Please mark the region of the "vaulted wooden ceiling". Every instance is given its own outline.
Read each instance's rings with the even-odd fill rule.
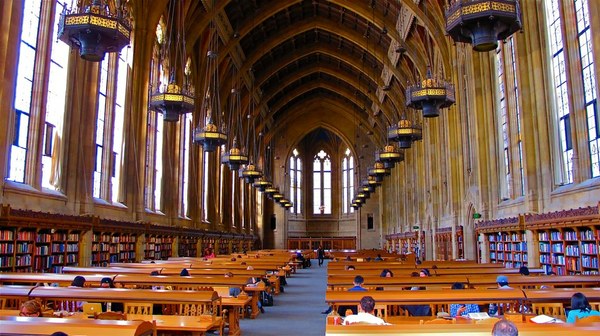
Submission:
[[[289,113],[302,113],[298,106],[315,99],[331,101],[340,107],[335,111],[343,118],[354,120],[356,124],[368,125],[373,130],[380,130],[397,121],[404,107],[404,91],[406,86],[425,74],[427,66],[431,64],[437,73],[447,78],[451,76],[450,48],[451,40],[444,35],[444,7],[447,0],[187,0],[186,13],[188,49],[192,48],[199,64],[205,52],[209,23],[214,19],[220,39],[219,54],[222,93],[226,96],[235,80],[241,77],[245,87],[242,100],[246,114],[252,96],[256,105],[255,113],[262,113],[260,128],[267,138],[280,127],[284,127]]]

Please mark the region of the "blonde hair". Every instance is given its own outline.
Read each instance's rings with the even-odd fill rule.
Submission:
[[[42,315],[42,306],[40,301],[33,299],[35,300],[30,300],[23,302],[21,306],[21,311],[24,307],[29,313],[30,314],[37,314]]]

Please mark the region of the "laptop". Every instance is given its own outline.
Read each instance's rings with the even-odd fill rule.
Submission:
[[[83,313],[89,316],[94,316],[94,313],[102,313],[102,307],[101,303],[84,303],[82,307]]]

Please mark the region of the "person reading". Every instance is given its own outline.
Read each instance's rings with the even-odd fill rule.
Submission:
[[[372,324],[379,325],[383,325],[387,324],[384,320],[374,315],[375,300],[370,296],[365,296],[361,298],[360,304],[358,308],[358,313],[354,315],[350,315],[345,317],[343,324],[346,325],[357,323]]]
[[[471,313],[475,313],[480,312],[479,305],[475,304],[450,304],[449,309],[451,317],[461,316],[465,316]],[[452,285],[451,289],[464,289],[465,287],[463,283],[457,282]]]
[[[516,326],[513,322],[504,319],[500,319],[499,321],[495,323],[492,329],[492,336],[518,336],[518,330]]]
[[[577,319],[579,319],[590,316],[600,316],[600,311],[592,310],[590,305],[585,295],[578,292],[573,295],[571,299],[571,309],[568,313],[567,318],[567,323],[575,323]]]
[[[29,300],[22,303],[19,315],[20,316],[31,317],[38,317],[42,316],[42,306],[40,302],[36,300]]]

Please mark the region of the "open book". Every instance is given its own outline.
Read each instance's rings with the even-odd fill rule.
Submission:
[[[550,316],[544,315],[543,314],[531,318],[530,320],[535,323],[563,323],[565,322],[561,320]]]
[[[479,320],[490,318],[490,317],[487,312],[480,312],[476,313],[468,313],[468,316],[470,319]]]

